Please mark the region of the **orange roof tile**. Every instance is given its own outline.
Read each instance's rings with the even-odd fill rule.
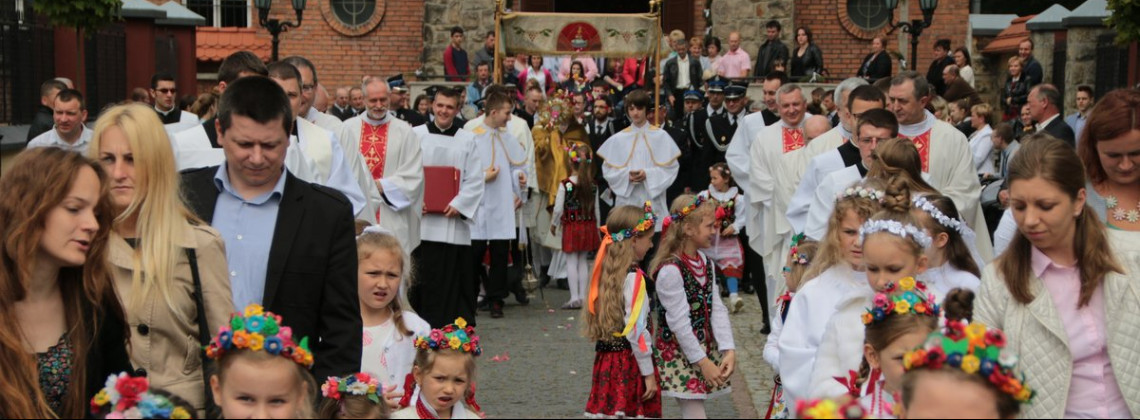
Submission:
[[[196,53],[198,61],[221,61],[232,53],[243,50],[251,51],[263,60],[269,61],[271,53],[271,40],[267,37],[258,37],[258,28],[238,28],[232,27],[220,28],[199,26],[196,32]]]
[[[1029,15],[1014,19],[1006,29],[999,33],[997,37],[982,50],[983,53],[992,54],[998,54],[1016,52],[1021,41],[1029,37],[1031,32],[1026,28],[1026,22],[1035,17],[1037,15]]]

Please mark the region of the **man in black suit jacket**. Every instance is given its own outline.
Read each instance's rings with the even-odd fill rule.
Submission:
[[[1039,84],[1030,91],[1027,103],[1034,121],[1037,121],[1036,132],[1045,132],[1075,147],[1075,135],[1073,131],[1060,115],[1061,94],[1057,88],[1050,84]]]
[[[757,53],[757,60],[753,68],[753,77],[764,77],[774,70],[775,63],[782,63],[790,67],[789,56],[789,49],[780,39],[780,34],[782,30],[782,26],[777,20],[770,20],[766,25],[766,41],[762,44]]]
[[[665,62],[663,75],[664,77],[663,84],[674,99],[672,103],[676,110],[670,118],[677,118],[681,116],[680,110],[684,91],[694,84],[699,83],[702,79],[703,71],[699,60],[695,57],[691,57],[688,53],[688,44],[683,38],[674,42],[674,47],[677,55]],[[683,59],[687,72],[687,81],[682,79],[680,69]]]
[[[228,87],[219,102],[217,132],[226,159],[224,165],[190,170],[183,174],[183,187],[188,203],[197,216],[213,225],[227,242],[227,252],[236,304],[258,303],[283,317],[283,324],[291,327],[296,338],[308,337],[316,360],[313,371],[317,377],[338,376],[359,371],[360,366],[362,326],[357,289],[357,263],[352,206],[342,194],[332,189],[299,180],[285,169],[284,162],[293,116],[289,100],[279,85],[268,78],[252,76],[239,79]],[[268,242],[268,249],[261,249],[258,241]],[[274,221],[258,217],[275,215]]]
[[[946,88],[946,83],[943,78],[943,71],[945,67],[954,63],[953,57],[948,55],[951,44],[949,39],[941,39],[936,41],[933,49],[935,58],[930,65],[926,78],[940,96],[944,95]]]
[[[1030,38],[1026,38],[1019,43],[1018,54],[1022,61],[1022,73],[1028,82],[1028,86],[1032,87],[1043,82],[1043,69],[1040,63],[1032,55],[1034,44]]]

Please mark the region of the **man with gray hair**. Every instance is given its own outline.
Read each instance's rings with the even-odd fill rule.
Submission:
[[[815,139],[833,128],[827,117],[820,115],[814,115],[807,118],[805,125],[805,146]]]
[[[336,89],[333,103],[328,112],[342,121],[343,121],[358,115],[351,107],[349,103],[349,87],[342,87]]]
[[[300,56],[290,56],[280,61],[288,63],[297,68],[301,75],[301,90],[302,96],[300,114],[297,116],[334,133],[339,132],[341,121],[337,118],[319,111],[315,107],[319,81],[316,68],[310,60]]]
[[[942,74],[945,85],[945,89],[942,97],[949,103],[953,103],[963,99],[968,99],[971,106],[981,103],[980,97],[973,87],[964,79],[960,75],[960,68],[956,65],[952,64],[945,67]]]
[[[966,137],[952,125],[937,118],[925,108],[931,97],[922,93],[928,91],[929,85],[925,78],[912,71],[902,72],[893,78],[888,91],[888,109],[896,115],[899,125],[899,135],[914,142],[920,155],[923,172],[929,175],[929,182],[944,195],[952,199],[962,216],[975,232],[977,249],[984,260],[992,258],[992,244],[989,239],[988,229],[980,205],[981,188],[973,162],[973,156]]]
[[[1030,91],[1027,103],[1033,120],[1037,121],[1036,132],[1045,132],[1075,147],[1075,135],[1072,129],[1060,116],[1062,98],[1058,89],[1053,84],[1039,84]]]

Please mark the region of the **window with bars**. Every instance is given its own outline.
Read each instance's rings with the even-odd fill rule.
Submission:
[[[375,13],[376,5],[376,0],[331,0],[330,3],[336,19],[346,26],[350,27],[354,27],[362,25],[369,21]]]
[[[886,7],[885,3],[881,0],[848,0],[846,5],[848,15],[853,23],[857,26],[862,29],[871,31],[879,29],[887,23],[891,16],[892,11]]]
[[[203,16],[210,25],[216,27],[247,27],[251,26],[250,13],[251,6],[248,0],[183,0],[186,7]]]

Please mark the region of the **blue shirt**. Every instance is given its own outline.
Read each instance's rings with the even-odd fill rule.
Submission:
[[[1072,128],[1075,138],[1075,142],[1079,143],[1081,135],[1087,121],[1087,117],[1082,115],[1082,114],[1078,112],[1070,115],[1063,120]]]
[[[244,199],[232,186],[226,170],[227,164],[223,163],[216,172],[214,180],[219,193],[215,208],[212,225],[221,235],[225,243],[234,308],[239,312],[252,303],[262,304],[264,295],[269,255],[275,229],[278,211],[283,194],[286,175],[284,171],[272,191],[249,200]]]

